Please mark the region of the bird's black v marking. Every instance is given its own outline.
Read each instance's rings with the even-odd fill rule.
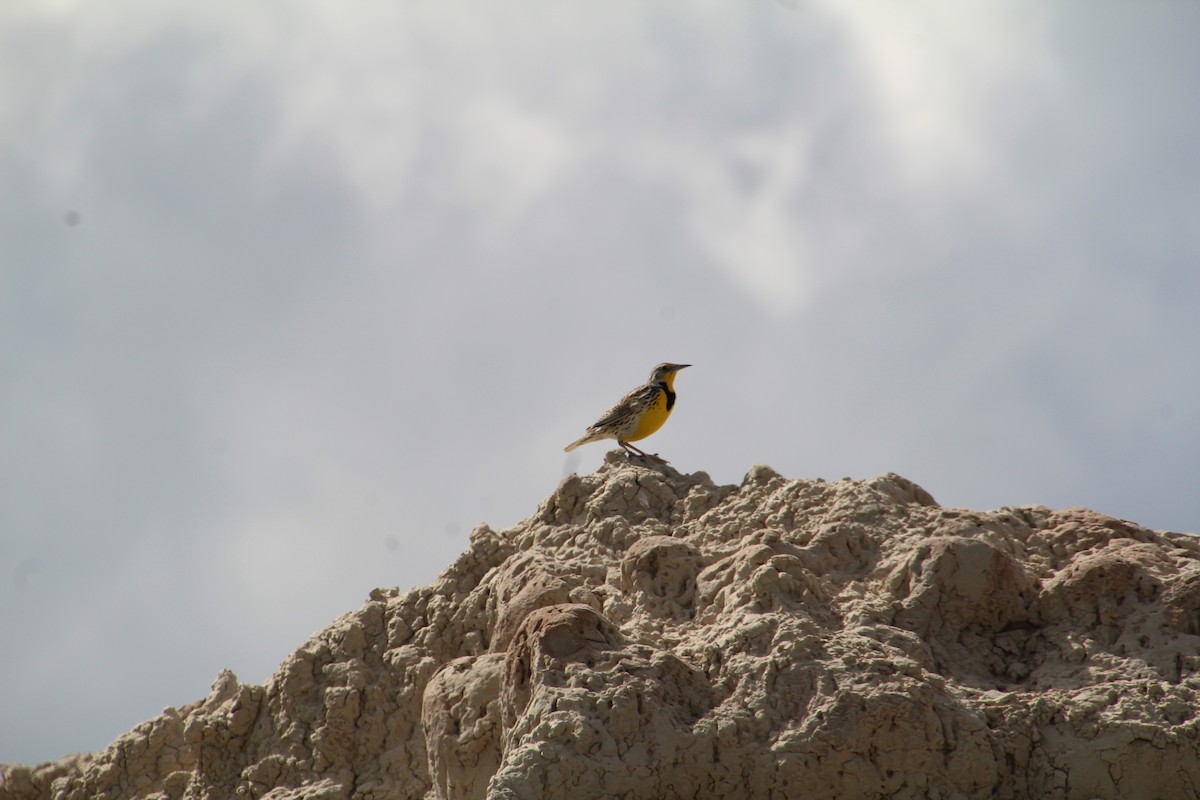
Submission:
[[[657,385],[666,393],[666,407],[668,411],[672,410],[676,400],[676,393],[669,388],[665,382],[661,382]]]

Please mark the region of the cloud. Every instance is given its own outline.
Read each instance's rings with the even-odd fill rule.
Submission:
[[[949,9],[925,3],[890,6],[865,3],[847,3],[829,7],[829,11],[843,20],[856,65],[867,71],[859,87],[870,94],[879,116],[876,124],[890,146],[895,168],[911,186],[935,188],[945,184],[964,185],[996,178],[995,146],[1042,108],[1047,96],[1058,95],[1060,77],[1048,40],[1049,11],[1028,5],[1019,13],[1005,4]]]
[[[781,316],[797,311],[811,295],[812,251],[806,240],[811,234],[800,213],[800,198],[810,187],[806,162],[810,155],[802,131],[785,128],[743,134],[721,149],[664,147],[646,160],[673,166],[672,180],[685,187],[688,228],[708,256],[733,282],[764,308]]]

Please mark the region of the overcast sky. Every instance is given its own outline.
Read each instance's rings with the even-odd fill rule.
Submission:
[[[733,483],[758,462],[791,477],[837,479],[900,472],[951,506],[1086,506],[1158,529],[1200,530],[1200,47],[1200,4],[1181,2],[697,2],[693,3],[215,2],[48,1],[0,4],[0,754],[0,761],[36,762],[103,746],[140,721],[205,695],[222,667],[260,683],[310,634],[362,603],[372,588],[428,584],[465,546],[473,525],[507,526],[530,514],[566,472],[595,470],[607,448],[595,443],[566,456],[561,449],[660,360],[685,361],[675,415],[647,445],[681,469]]]

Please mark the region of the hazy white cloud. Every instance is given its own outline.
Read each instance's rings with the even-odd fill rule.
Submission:
[[[810,296],[811,275],[815,270],[813,251],[806,245],[812,226],[800,213],[800,197],[811,188],[807,161],[811,156],[801,129],[784,127],[773,130],[751,132],[734,137],[727,147],[714,150],[707,147],[677,148],[667,145],[646,154],[646,160],[672,169],[671,179],[684,187],[688,228],[709,258],[726,273],[731,282],[769,311],[784,315],[796,312]]]
[[[1045,34],[1051,12],[1032,3],[1019,7],[1001,4],[952,8],[929,2],[899,6],[865,3],[831,4],[830,11],[844,18],[848,44],[854,48],[856,64],[868,71],[859,87],[876,103],[878,131],[889,145],[897,174],[914,187],[935,190],[998,179],[997,146],[1044,106],[1047,95],[1058,96],[1061,80]]]
[[[452,129],[467,133],[456,149],[458,156],[457,192],[473,200],[478,206],[489,210],[484,230],[508,226],[525,215],[534,203],[542,199],[564,179],[563,173],[582,158],[580,137],[552,118],[540,118],[533,109],[517,107],[509,98],[493,97],[468,106]]]

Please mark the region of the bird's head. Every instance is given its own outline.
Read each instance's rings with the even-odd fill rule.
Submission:
[[[651,383],[665,383],[668,387],[673,389],[673,381],[677,372],[692,365],[687,364],[665,363],[661,363],[655,367],[651,374],[649,381]]]

